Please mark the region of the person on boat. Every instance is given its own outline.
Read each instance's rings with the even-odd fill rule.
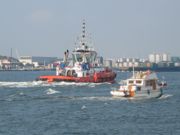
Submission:
[[[56,67],[56,74],[58,77],[59,73],[60,68],[58,64]]]
[[[69,54],[69,50],[67,49],[64,53],[64,61],[66,64]]]
[[[82,65],[82,69],[85,70],[90,70],[90,68],[89,63],[83,63]]]
[[[67,59],[69,55],[69,50],[67,48],[66,55]]]
[[[65,51],[64,54],[64,60],[62,61],[67,62],[67,55]]]

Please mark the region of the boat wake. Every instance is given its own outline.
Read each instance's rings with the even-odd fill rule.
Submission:
[[[30,82],[0,82],[0,87],[16,88],[22,88],[35,87],[44,86],[48,86],[50,85],[45,83],[33,81],[28,81]]]
[[[74,97],[74,99],[79,100],[84,100],[97,101],[106,101],[119,100],[127,100],[125,98],[117,97],[110,97],[106,96],[108,97],[104,96],[92,96],[90,97]]]
[[[56,82],[50,83],[39,81],[29,81],[27,82],[0,82],[0,87],[15,88],[24,88],[39,87],[49,87],[64,86],[83,86],[94,87],[98,85],[107,84],[111,84],[109,83],[83,83],[67,82]]]
[[[107,101],[117,101],[128,100],[125,98],[119,97],[103,96],[74,96],[64,95],[59,91],[55,89],[49,88],[43,92],[46,94],[44,95],[45,94],[41,95],[37,95],[35,96],[30,94],[30,95],[21,91],[0,99],[0,101],[25,101],[29,100],[27,101],[36,100],[63,100],[80,101],[104,101],[102,102]]]

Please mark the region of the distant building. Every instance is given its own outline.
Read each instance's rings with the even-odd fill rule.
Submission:
[[[11,69],[11,63],[9,59],[8,58],[4,58],[0,60],[1,61],[0,64],[1,62],[0,66],[1,64],[1,69],[2,69],[6,70]]]
[[[103,58],[104,57],[100,56],[96,58],[96,63],[100,66],[104,65],[103,64]]]
[[[116,61],[119,62],[123,62],[127,60],[124,58],[120,58]]]
[[[39,63],[37,62],[33,62],[34,67],[39,67]]]
[[[180,67],[180,62],[175,62],[174,65],[176,67]]]
[[[171,61],[174,62],[180,62],[180,57],[177,57],[173,56],[172,58],[171,56]]]
[[[169,54],[164,53],[163,55],[162,53],[162,60],[163,62],[167,62],[171,61],[171,58]]]
[[[112,60],[104,60],[103,62],[105,67],[113,68],[112,67]]]
[[[134,67],[132,66],[137,67],[139,66],[139,62],[142,61],[144,61],[144,59],[132,58],[118,58],[115,62],[115,64],[113,64],[113,67],[118,68],[125,68]]]
[[[172,63],[173,62],[175,67],[180,67],[180,57],[176,57],[175,56],[171,57],[171,59]]]
[[[20,61],[23,65],[32,64],[33,64],[32,59],[32,57],[30,56],[22,56],[19,58],[19,63]]]
[[[151,54],[149,54],[149,60],[148,58],[149,62],[154,63],[164,62],[168,62],[171,61],[171,58],[169,54],[165,53],[161,54],[155,53]]]
[[[162,55],[158,54],[155,54],[155,63],[158,63],[162,61]]]
[[[149,54],[149,61],[153,63],[157,63],[163,60],[162,59],[162,58],[160,54],[159,54],[153,53],[155,54]]]
[[[36,62],[40,65],[47,66],[50,64],[51,64],[58,60],[58,58],[56,57],[44,57],[36,56],[32,56],[32,62]]]
[[[160,62],[156,65],[161,68],[162,67],[167,67],[168,66],[167,62]]]
[[[0,69],[7,70],[14,69],[18,69],[22,66],[20,62],[16,59],[12,57],[2,56],[0,56]]]
[[[153,63],[157,62],[156,61],[156,58],[154,54],[149,54],[149,61]]]

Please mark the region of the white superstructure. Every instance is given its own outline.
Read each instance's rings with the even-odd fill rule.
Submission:
[[[171,59],[170,55],[166,53],[161,54],[159,53],[152,53],[154,54],[149,54],[149,61],[153,63],[166,62],[170,61]]]
[[[32,59],[32,57],[30,56],[21,56],[19,60],[19,62],[23,63],[23,65],[29,64],[33,64]]]

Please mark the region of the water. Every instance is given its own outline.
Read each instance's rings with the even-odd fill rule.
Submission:
[[[156,135],[179,135],[180,133],[180,73],[158,73],[159,79],[164,78],[168,83],[168,87],[164,90],[164,94],[160,99],[136,100],[131,100],[119,98],[114,98],[108,93],[113,89],[118,88],[120,80],[131,76],[131,73],[123,72],[125,73],[118,72],[117,81],[117,83],[113,84],[106,83],[100,84],[78,83],[79,84],[62,82],[60,83],[53,83],[51,84],[33,81],[37,76],[45,74],[54,74],[54,72],[17,72],[0,72],[0,135],[62,135],[60,134],[69,135],[112,135]]]

